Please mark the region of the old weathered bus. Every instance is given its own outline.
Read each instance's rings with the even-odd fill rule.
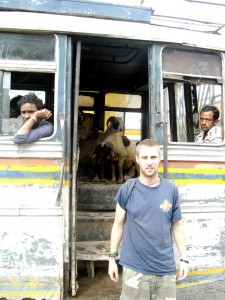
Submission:
[[[171,25],[171,20],[162,16],[157,19],[151,7],[118,5],[89,1],[58,0],[52,1],[0,1],[0,216],[0,296],[4,299],[63,299],[66,294],[76,295],[79,281],[79,270],[83,265],[82,261],[87,262],[89,276],[94,276],[95,261],[106,260],[114,209],[113,198],[120,185],[93,182],[89,172],[89,163],[79,164],[80,147],[78,139],[78,110],[94,114],[97,130],[104,130],[108,116],[122,117],[125,123],[127,137],[134,143],[143,138],[152,137],[160,144],[163,156],[160,172],[178,185],[185,224],[189,258],[191,262],[189,277],[176,286],[180,288],[223,278],[225,250],[225,153],[224,140],[219,144],[196,144],[194,140],[199,131],[198,112],[206,104],[216,105],[220,111],[220,126],[224,139],[225,53],[225,38],[219,33],[220,24],[210,24],[215,30],[200,29],[200,23],[188,21],[182,29],[182,24]],[[17,119],[10,117],[10,99],[18,95],[24,95],[30,92],[36,93],[53,113],[54,133],[32,144],[14,145],[13,138]]]

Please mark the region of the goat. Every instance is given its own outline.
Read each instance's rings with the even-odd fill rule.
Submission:
[[[106,131],[108,132],[117,131],[124,132],[125,126],[124,128],[124,123],[122,119],[123,118],[112,116],[110,116],[107,120],[106,124],[107,128]]]
[[[93,136],[95,132],[94,127],[94,114],[88,113],[84,113],[80,111],[78,113],[78,141],[85,140]]]
[[[123,119],[112,116],[108,118],[106,124],[107,124],[107,128],[104,132],[100,131],[94,130],[94,115],[85,113],[79,112],[78,119],[78,125],[79,123],[78,131],[79,153],[79,165],[87,164],[86,171],[91,176],[96,174],[100,174],[95,176],[95,181],[99,181],[102,178],[108,177],[104,173],[102,169],[101,165],[99,161],[105,161],[104,165],[108,167],[107,169],[111,170],[112,168],[111,160],[105,157],[103,158],[100,153],[101,149],[97,146],[104,141],[104,139],[113,132],[117,132],[121,135],[123,134],[124,126]],[[124,141],[128,146],[129,140],[124,137]],[[106,155],[107,151],[103,151],[103,156]],[[96,161],[96,157],[101,157],[98,161]]]
[[[111,134],[106,136],[104,140],[96,146],[95,152],[93,156],[95,158],[96,166],[96,170],[100,171],[96,175],[95,180],[99,180],[99,176],[103,181],[105,178],[105,165],[107,162],[107,167],[110,171],[110,176],[112,182],[122,183],[124,180],[134,176],[137,174],[137,165],[135,157],[136,151],[136,146],[132,143],[124,136],[122,136],[120,132],[112,132]],[[116,180],[117,176],[119,178]]]

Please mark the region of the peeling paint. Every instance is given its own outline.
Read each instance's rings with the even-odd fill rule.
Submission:
[[[63,279],[60,270],[63,266],[62,241],[62,217],[56,216],[28,216],[26,217],[21,216],[17,217],[1,217],[0,222],[0,237],[1,241],[0,256],[0,266],[1,270],[0,279],[0,286],[1,296],[11,300],[16,300],[24,298],[46,299],[60,299],[61,292],[63,284]]]

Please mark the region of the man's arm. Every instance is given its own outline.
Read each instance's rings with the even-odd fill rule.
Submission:
[[[179,251],[180,256],[182,260],[180,263],[180,273],[178,279],[179,280],[181,280],[185,278],[188,274],[188,263],[184,262],[186,261],[188,262],[187,256],[187,252],[186,248],[185,239],[184,228],[182,220],[181,220],[172,224],[172,230],[173,234],[177,247]]]
[[[41,138],[50,136],[53,132],[53,125],[49,122],[45,120],[42,120],[40,126],[37,127],[32,129],[31,131],[26,134],[19,134],[17,133],[14,137],[13,142],[16,144],[25,144],[35,142]]]
[[[51,111],[50,111],[46,109],[41,109],[43,110],[39,110],[33,113],[33,115],[21,126],[17,132],[17,135],[24,135],[30,132],[36,124],[39,121],[43,119],[49,119],[52,115]]]
[[[112,228],[111,234],[110,253],[118,252],[123,233],[124,225],[126,215],[126,211],[120,207],[120,206],[117,202],[115,217],[114,222]],[[112,281],[118,282],[119,280],[118,267],[114,258],[109,258],[109,264],[108,273]]]

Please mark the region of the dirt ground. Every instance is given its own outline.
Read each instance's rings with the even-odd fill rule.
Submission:
[[[80,273],[78,280],[79,288],[76,297],[67,297],[66,300],[114,300],[119,300],[119,297],[121,289],[121,283],[117,284],[113,283],[109,278],[107,274],[107,267],[103,268],[96,268],[95,273],[95,279],[88,278],[85,272]],[[177,288],[177,300],[225,300],[225,277],[224,280],[217,281],[212,283],[203,284],[181,289]],[[141,300],[140,298],[136,300]]]

